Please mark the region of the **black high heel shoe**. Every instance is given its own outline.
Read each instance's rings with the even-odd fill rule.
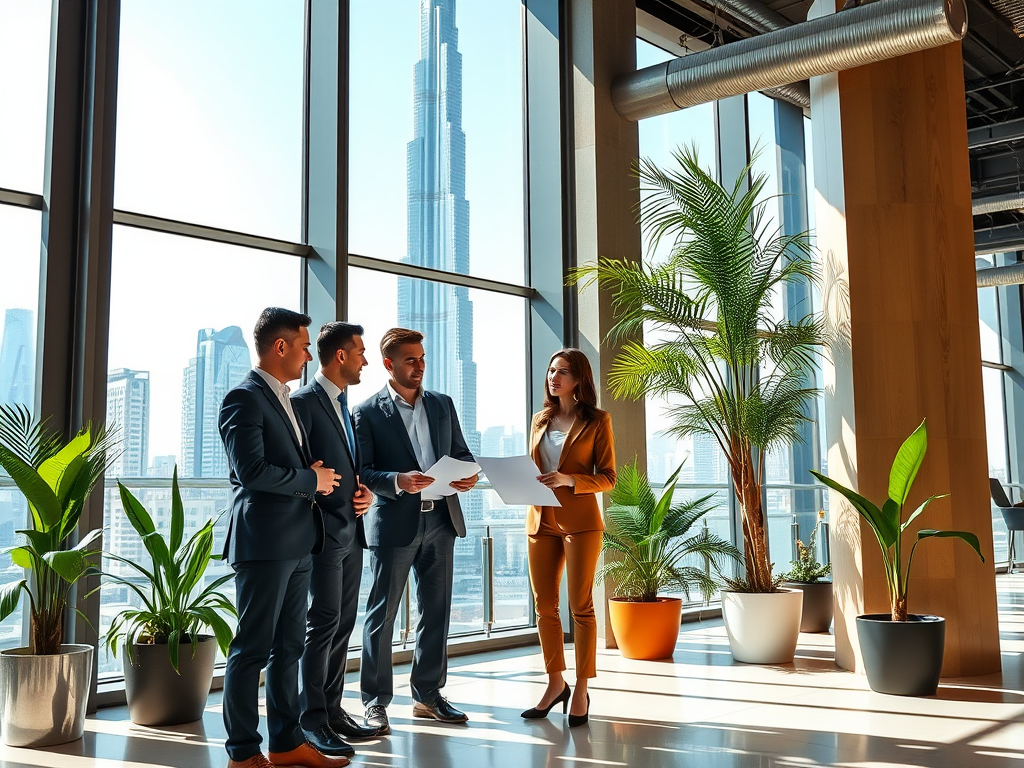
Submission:
[[[545,708],[534,707],[521,713],[521,717],[527,719],[539,719],[547,717],[548,713],[557,703],[561,702],[563,706],[563,714],[567,712],[571,693],[570,686],[566,683],[562,692]]]
[[[589,712],[590,698],[588,692],[587,697],[587,712],[582,715],[578,715],[568,714],[568,724],[570,728],[579,726],[587,723],[589,719]]]

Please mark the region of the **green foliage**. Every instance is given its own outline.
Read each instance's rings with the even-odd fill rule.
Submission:
[[[739,560],[739,552],[733,544],[709,532],[706,527],[691,535],[691,527],[713,507],[711,495],[679,504],[672,504],[679,468],[670,477],[660,498],[656,497],[645,474],[638,471],[635,460],[622,468],[610,497],[611,504],[607,511],[608,528],[604,535],[604,551],[615,557],[598,571],[597,579],[611,579],[616,586],[616,594],[633,601],[655,602],[659,593],[669,590],[682,592],[688,598],[695,587],[707,602],[720,585],[711,574],[712,567],[717,573],[730,560]],[[686,564],[695,557],[703,561],[704,568]]]
[[[806,545],[799,538],[796,543],[798,552],[797,560],[791,562],[792,569],[783,576],[786,580],[803,583],[817,583],[831,573],[831,564],[823,565],[817,561],[815,551],[816,537],[820,528],[821,520],[814,527]]]
[[[870,525],[880,545],[890,598],[892,621],[907,621],[907,595],[911,568],[917,545],[923,540],[930,538],[957,538],[967,543],[984,562],[977,536],[971,532],[924,529],[919,530],[904,568],[902,554],[902,535],[913,521],[924,512],[931,503],[949,494],[930,496],[903,522],[903,510],[913,484],[927,451],[926,419],[921,424],[900,447],[891,467],[887,499],[880,508],[852,490],[817,472],[810,471],[822,483],[843,495]]]
[[[672,422],[666,433],[679,436],[701,434],[712,436],[726,455],[745,521],[744,559],[752,591],[770,591],[773,579],[768,555],[761,498],[766,451],[801,439],[800,428],[818,391],[813,385],[813,371],[827,332],[822,316],[812,313],[798,319],[777,319],[772,299],[789,284],[817,281],[818,272],[807,232],[789,236],[773,226],[767,214],[768,200],[760,200],[767,179],[759,174],[745,190],[749,169],[744,169],[731,191],[716,182],[699,164],[695,147],[674,152],[678,168],[662,169],[649,160],[640,160],[635,170],[641,185],[640,223],[651,247],[667,236],[674,245],[665,263],[638,263],[608,257],[577,269],[569,279],[586,285],[595,282],[611,292],[615,321],[608,340],[623,344],[610,369],[608,384],[615,397],[639,400],[652,395],[676,401],[666,411]]]
[[[4,550],[16,565],[30,571],[28,578],[5,586],[0,593],[0,620],[6,619],[17,609],[21,596],[26,595],[30,605],[32,653],[57,654],[63,641],[63,620],[70,588],[90,571],[92,562],[100,553],[91,547],[100,538],[101,530],[90,531],[69,551],[65,543],[76,529],[86,501],[114,456],[111,437],[102,429],[93,432],[88,425],[65,444],[57,431],[50,428],[47,420],[35,420],[26,406],[0,406],[0,465],[15,483],[28,502],[31,518],[31,528],[15,531],[26,539],[24,543]]]
[[[205,628],[212,630],[222,651],[226,654],[234,632],[223,616],[237,617],[236,608],[219,589],[234,577],[228,573],[204,585],[203,578],[210,561],[216,559],[212,554],[215,520],[209,519],[183,545],[184,527],[184,511],[175,468],[172,480],[172,501],[169,540],[157,531],[151,515],[131,492],[119,481],[118,485],[125,515],[141,539],[152,561],[152,571],[129,559],[105,552],[105,557],[131,567],[139,575],[126,577],[108,572],[101,573],[105,580],[127,586],[140,600],[143,607],[124,610],[115,617],[104,640],[109,652],[116,657],[119,647],[123,647],[131,663],[135,644],[166,643],[173,668],[178,671],[180,643],[190,641],[193,655]]]

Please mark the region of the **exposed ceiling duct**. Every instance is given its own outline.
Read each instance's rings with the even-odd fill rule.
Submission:
[[[1011,22],[1014,31],[1019,37],[1024,38],[1024,4],[1019,0],[989,0],[990,4],[1006,18]]]
[[[978,288],[1024,284],[1024,263],[1013,265],[980,269],[976,271]]]
[[[1024,192],[1009,193],[1011,194],[998,195],[972,200],[972,211],[973,215],[989,214],[1006,211],[1019,210],[1024,210]]]
[[[764,90],[958,41],[966,34],[967,21],[964,0],[878,0],[872,3],[618,76],[613,84],[613,98],[617,111],[627,119],[638,120],[745,93]]]

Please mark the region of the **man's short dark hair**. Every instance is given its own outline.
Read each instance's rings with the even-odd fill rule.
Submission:
[[[324,365],[334,359],[338,350],[343,349],[347,351],[353,344],[353,336],[363,336],[364,330],[362,326],[345,322],[337,321],[324,324],[321,328],[317,340],[317,350],[320,363]]]
[[[391,328],[386,332],[381,340],[380,345],[381,354],[383,358],[394,360],[394,356],[397,354],[400,347],[407,344],[421,343],[424,338],[423,334],[414,330],[402,328]]]
[[[260,315],[256,323],[253,333],[257,355],[261,356],[269,352],[277,339],[284,339],[290,343],[303,327],[308,327],[311,323],[311,318],[307,315],[283,308],[277,307],[267,307]]]

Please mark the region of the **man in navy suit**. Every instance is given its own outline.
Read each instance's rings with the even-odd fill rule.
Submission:
[[[441,695],[447,673],[447,638],[450,620],[455,538],[467,535],[458,496],[425,496],[420,492],[434,481],[423,473],[444,455],[472,462],[452,400],[445,394],[422,390],[425,361],[421,332],[394,327],[385,334],[379,347],[390,379],[385,388],[356,407],[353,418],[362,456],[361,477],[376,496],[364,520],[373,581],[367,602],[361,664],[361,687],[365,723],[386,733],[390,730],[386,708],[393,698],[392,633],[401,598],[411,568],[416,577],[419,618],[410,682],[414,701],[413,715],[448,722],[464,722],[468,718]],[[477,475],[450,484],[458,491],[469,491],[476,483]]]
[[[302,713],[299,721],[308,741],[319,748],[354,751],[343,739],[364,739],[378,735],[378,730],[356,722],[341,706],[349,641],[356,620],[365,541],[362,516],[373,501],[370,490],[358,480],[359,453],[347,401],[347,386],[359,383],[361,371],[367,364],[361,326],[338,321],[323,325],[316,340],[320,367],[312,382],[292,395],[294,411],[308,438],[310,455],[335,468],[340,476],[339,488],[319,502],[325,521],[325,541],[323,551],[313,557],[305,646],[300,664]]]
[[[303,648],[311,554],[323,545],[324,523],[314,495],[330,495],[338,485],[338,474],[310,458],[307,441],[290,405],[287,382],[299,378],[309,356],[308,316],[280,308],[267,308],[260,316],[253,332],[259,364],[224,398],[219,417],[219,428],[229,462],[232,503],[224,555],[235,571],[238,626],[228,654],[224,678],[223,711],[230,768],[270,768],[275,765],[341,768],[350,762],[344,755],[328,756],[307,743],[299,725],[298,664]],[[265,666],[269,757],[261,751],[258,703],[259,675]]]

